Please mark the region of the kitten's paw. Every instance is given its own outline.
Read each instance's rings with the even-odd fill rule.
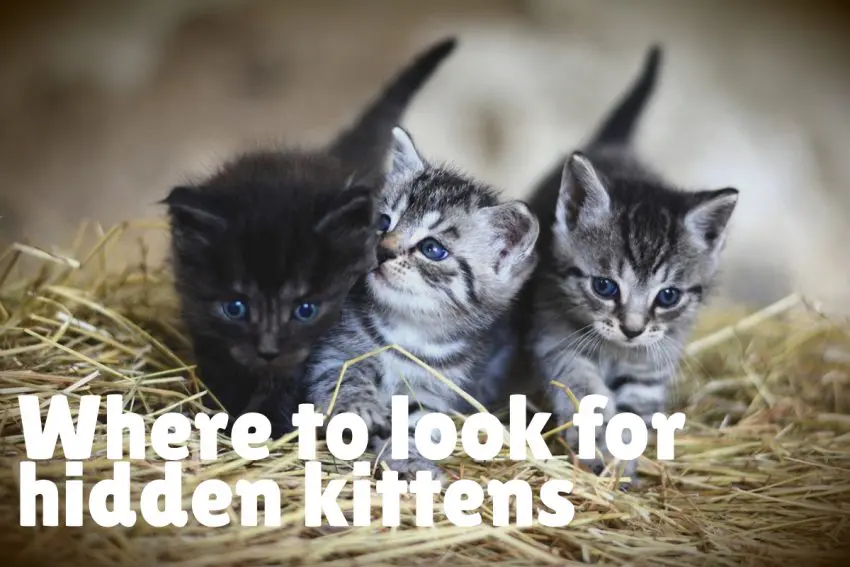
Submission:
[[[368,399],[354,400],[335,411],[334,414],[350,412],[359,416],[365,423],[370,434],[382,437],[389,437],[391,429],[391,420],[388,407],[374,400]]]
[[[601,477],[605,471],[606,467],[606,463],[602,459],[596,458],[598,459],[586,460],[581,460],[580,463],[584,466],[588,468],[596,477]]]
[[[398,473],[398,480],[415,481],[417,472],[424,471],[431,471],[433,479],[445,484],[447,477],[445,472],[434,462],[420,456],[415,456],[408,459],[382,459],[378,464],[376,471],[376,476],[381,479],[385,467]]]
[[[637,489],[640,485],[640,481],[637,474],[637,468],[638,460],[636,459],[631,461],[626,461],[617,463],[614,473],[620,480],[619,485],[620,490],[625,491],[632,489]]]
[[[616,461],[615,457],[608,450],[604,435],[599,435],[596,440],[596,445],[597,453],[595,458],[591,459],[583,459],[579,461],[589,468],[595,475],[600,476],[604,472],[606,468],[612,468],[611,475],[624,480],[620,481],[621,488],[625,489],[630,487],[633,488],[637,486],[637,460],[625,461]],[[575,451],[577,451],[577,437],[570,446]]]
[[[596,432],[596,446],[604,452],[605,444],[605,433],[607,426],[610,421],[616,414],[616,410],[613,405],[609,403],[605,408],[602,408],[600,412],[603,419],[602,425],[597,427]],[[561,431],[561,433],[567,445],[574,451],[578,451],[579,432],[579,428],[573,425]],[[568,408],[560,408],[553,412],[557,426],[572,422],[575,416],[575,409],[571,404]]]

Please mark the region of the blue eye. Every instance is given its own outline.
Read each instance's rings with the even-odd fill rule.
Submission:
[[[378,229],[382,234],[388,231],[391,225],[391,218],[385,214],[380,214],[378,221]]]
[[[664,308],[671,308],[678,304],[681,298],[681,291],[673,287],[669,287],[661,290],[657,295],[655,300],[657,305]]]
[[[601,297],[606,298],[612,298],[619,294],[619,287],[613,280],[601,277],[594,277],[592,280],[592,288],[595,293]]]
[[[319,314],[319,308],[318,304],[305,302],[295,307],[292,313],[295,319],[302,322],[307,322],[312,320]]]
[[[242,320],[246,318],[248,314],[248,308],[247,303],[241,300],[234,300],[230,301],[224,302],[221,305],[222,314],[227,318],[233,320]]]
[[[429,237],[419,242],[417,246],[420,252],[428,259],[434,261],[441,261],[448,257],[449,252],[440,242],[433,238]]]

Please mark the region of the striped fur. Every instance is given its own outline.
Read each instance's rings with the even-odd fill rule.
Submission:
[[[559,177],[538,189],[532,200],[532,210],[540,216],[546,234],[539,242],[541,261],[526,293],[525,351],[559,423],[569,421],[576,409],[563,389],[550,385],[551,379],[563,383],[579,398],[591,394],[605,395],[610,400],[604,414],[606,422],[617,412],[634,412],[649,423],[653,414],[666,409],[667,387],[699,309],[713,283],[730,216],[736,204],[738,191],[730,188],[713,191],[686,192],[672,187],[637,159],[627,143],[653,85],[644,75],[655,76],[659,54],[656,49],[649,57],[642,79],[635,84],[646,95],[640,100],[628,95],[629,106],[615,109],[617,139],[609,140],[598,134],[587,148],[568,157]],[[616,285],[617,292],[610,295],[594,288],[594,278],[605,278]],[[673,304],[665,304],[660,293],[674,288],[680,299]],[[574,447],[577,440],[575,428],[568,428],[566,438]],[[597,445],[605,456],[604,428],[600,428]],[[596,459],[591,465],[598,469],[604,462]],[[627,463],[627,470],[632,471],[635,463]]]
[[[448,169],[428,165],[417,153],[407,133],[396,128],[396,149],[387,185],[380,198],[378,212],[390,217],[388,229],[382,236],[378,265],[348,299],[340,322],[315,349],[306,380],[309,399],[327,411],[344,362],[388,345],[400,346],[485,404],[495,398],[486,390],[492,379],[484,372],[498,333],[491,333],[536,265],[535,245],[539,224],[524,204],[516,201],[500,203],[491,189]],[[333,412],[355,412],[366,420],[374,439],[374,449],[381,452],[389,431],[391,395],[407,395],[410,401],[410,427],[429,410],[444,413],[464,409],[461,398],[435,376],[399,351],[389,350],[351,366],[341,384]],[[444,260],[429,259],[416,245],[428,237],[435,238],[450,252]],[[414,453],[407,462],[386,461],[404,475],[423,469],[438,469]]]

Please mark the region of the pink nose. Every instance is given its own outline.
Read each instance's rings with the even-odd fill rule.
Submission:
[[[397,250],[399,247],[399,240],[397,234],[392,232],[387,234],[382,238],[380,242],[380,246],[392,250]]]

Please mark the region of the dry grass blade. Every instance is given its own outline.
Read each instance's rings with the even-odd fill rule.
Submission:
[[[458,452],[444,464],[450,476],[481,482],[522,478],[536,491],[551,477],[574,481],[575,520],[567,528],[493,528],[492,502],[485,498],[481,527],[459,529],[444,518],[438,502],[434,528],[414,528],[415,501],[402,501],[400,528],[384,528],[380,522],[381,502],[375,497],[371,527],[334,530],[304,528],[303,463],[297,458],[294,434],[271,444],[272,457],[251,464],[237,455],[226,438],[220,438],[220,459],[206,463],[191,457],[184,465],[184,502],[198,482],[216,477],[232,485],[239,479],[272,479],[282,489],[282,527],[203,527],[193,521],[182,529],[100,528],[89,520],[83,528],[19,528],[18,465],[25,455],[17,395],[34,393],[44,400],[60,392],[74,400],[85,394],[123,393],[127,410],[145,415],[148,422],[166,411],[199,412],[202,389],[180,352],[188,342],[180,333],[168,273],[161,268],[131,263],[123,270],[106,272],[104,260],[119,240],[158,230],[145,223],[126,223],[99,234],[93,249],[73,252],[81,261],[27,246],[16,246],[0,259],[0,338],[0,423],[3,446],[0,492],[1,545],[20,562],[80,565],[258,566],[275,564],[384,565],[526,565],[594,563],[610,565],[769,565],[803,561],[813,566],[835,559],[850,533],[850,324],[826,319],[795,296],[745,318],[703,328],[682,369],[681,409],[688,417],[687,429],[677,438],[677,458],[670,462],[655,461],[652,447],[641,462],[641,487],[622,493],[612,478],[598,478],[575,467],[567,455],[544,462],[509,462],[506,449],[493,463],[477,463]],[[151,452],[148,460],[132,462],[132,499],[137,507],[141,486],[162,476],[163,463]],[[101,434],[85,467],[87,484],[114,474]],[[351,465],[336,461],[320,446],[327,477],[351,479]],[[59,460],[39,463],[38,476],[63,483],[65,466]],[[351,489],[345,489],[342,507],[351,513]],[[229,511],[237,520],[241,512],[237,498]],[[26,262],[37,264],[29,273],[19,269]]]

